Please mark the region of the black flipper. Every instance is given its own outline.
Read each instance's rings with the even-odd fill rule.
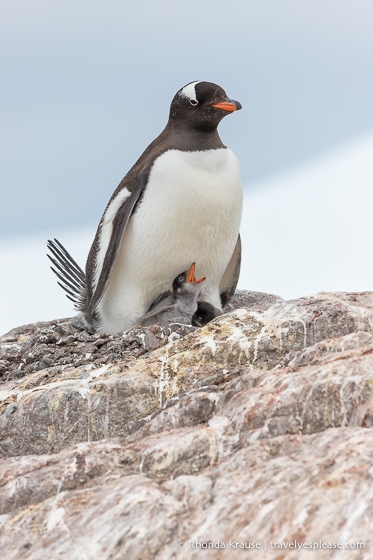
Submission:
[[[76,309],[83,310],[86,300],[86,275],[76,262],[57,239],[54,239],[54,241],[48,240],[47,246],[53,257],[47,254],[47,256],[56,268],[50,267],[51,269],[61,281],[56,283],[66,292],[66,296],[69,300],[73,301]]]
[[[241,260],[241,254],[242,250],[241,241],[240,235],[239,234],[236,245],[229,263],[225,272],[220,282],[219,288],[222,305],[224,307],[231,299],[235,292],[239,277],[240,272]]]
[[[112,222],[112,233],[108,247],[105,256],[101,272],[98,281],[97,286],[89,301],[86,312],[86,319],[89,323],[93,323],[95,318],[96,308],[104,293],[110,277],[117,255],[121,241],[129,220],[144,190],[147,178],[145,177],[140,177],[135,189],[131,193],[129,197],[125,200],[117,212]]]

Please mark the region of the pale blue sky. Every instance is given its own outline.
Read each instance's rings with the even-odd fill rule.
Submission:
[[[146,146],[164,127],[173,94],[187,82],[199,79],[217,82],[242,103],[244,110],[225,119],[220,128],[222,138],[237,154],[241,162],[244,181],[247,185],[304,161],[373,128],[373,2],[369,0],[237,0],[139,1],[135,2],[80,0],[2,0],[0,7],[0,59],[1,85],[0,167],[1,203],[0,238],[73,225],[97,223],[113,190]]]

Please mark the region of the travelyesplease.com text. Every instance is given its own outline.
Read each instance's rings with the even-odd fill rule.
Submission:
[[[176,544],[178,549],[244,549],[260,549],[264,550],[273,549],[307,549],[311,550],[326,549],[365,549],[365,543],[361,541],[340,542],[330,541],[307,541],[299,542],[295,540],[293,541],[242,541],[230,540],[226,542],[222,541],[202,541],[190,540],[188,541],[180,541]]]

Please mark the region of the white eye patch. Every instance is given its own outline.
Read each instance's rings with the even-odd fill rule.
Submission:
[[[182,89],[180,91],[180,95],[187,98],[190,101],[194,102],[194,104],[198,103],[198,101],[196,97],[196,93],[195,86],[201,81],[196,81],[189,84]]]

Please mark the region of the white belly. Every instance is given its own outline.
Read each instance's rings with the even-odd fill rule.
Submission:
[[[207,276],[200,297],[220,308],[219,283],[231,257],[238,237],[242,211],[242,193],[239,162],[231,150],[225,148],[200,152],[185,152],[170,150],[158,158],[153,165],[143,200],[127,226],[107,288],[98,308],[101,319],[101,331],[112,333],[129,328],[146,312],[149,306],[160,293],[171,288],[173,279],[196,261],[196,277]]]

